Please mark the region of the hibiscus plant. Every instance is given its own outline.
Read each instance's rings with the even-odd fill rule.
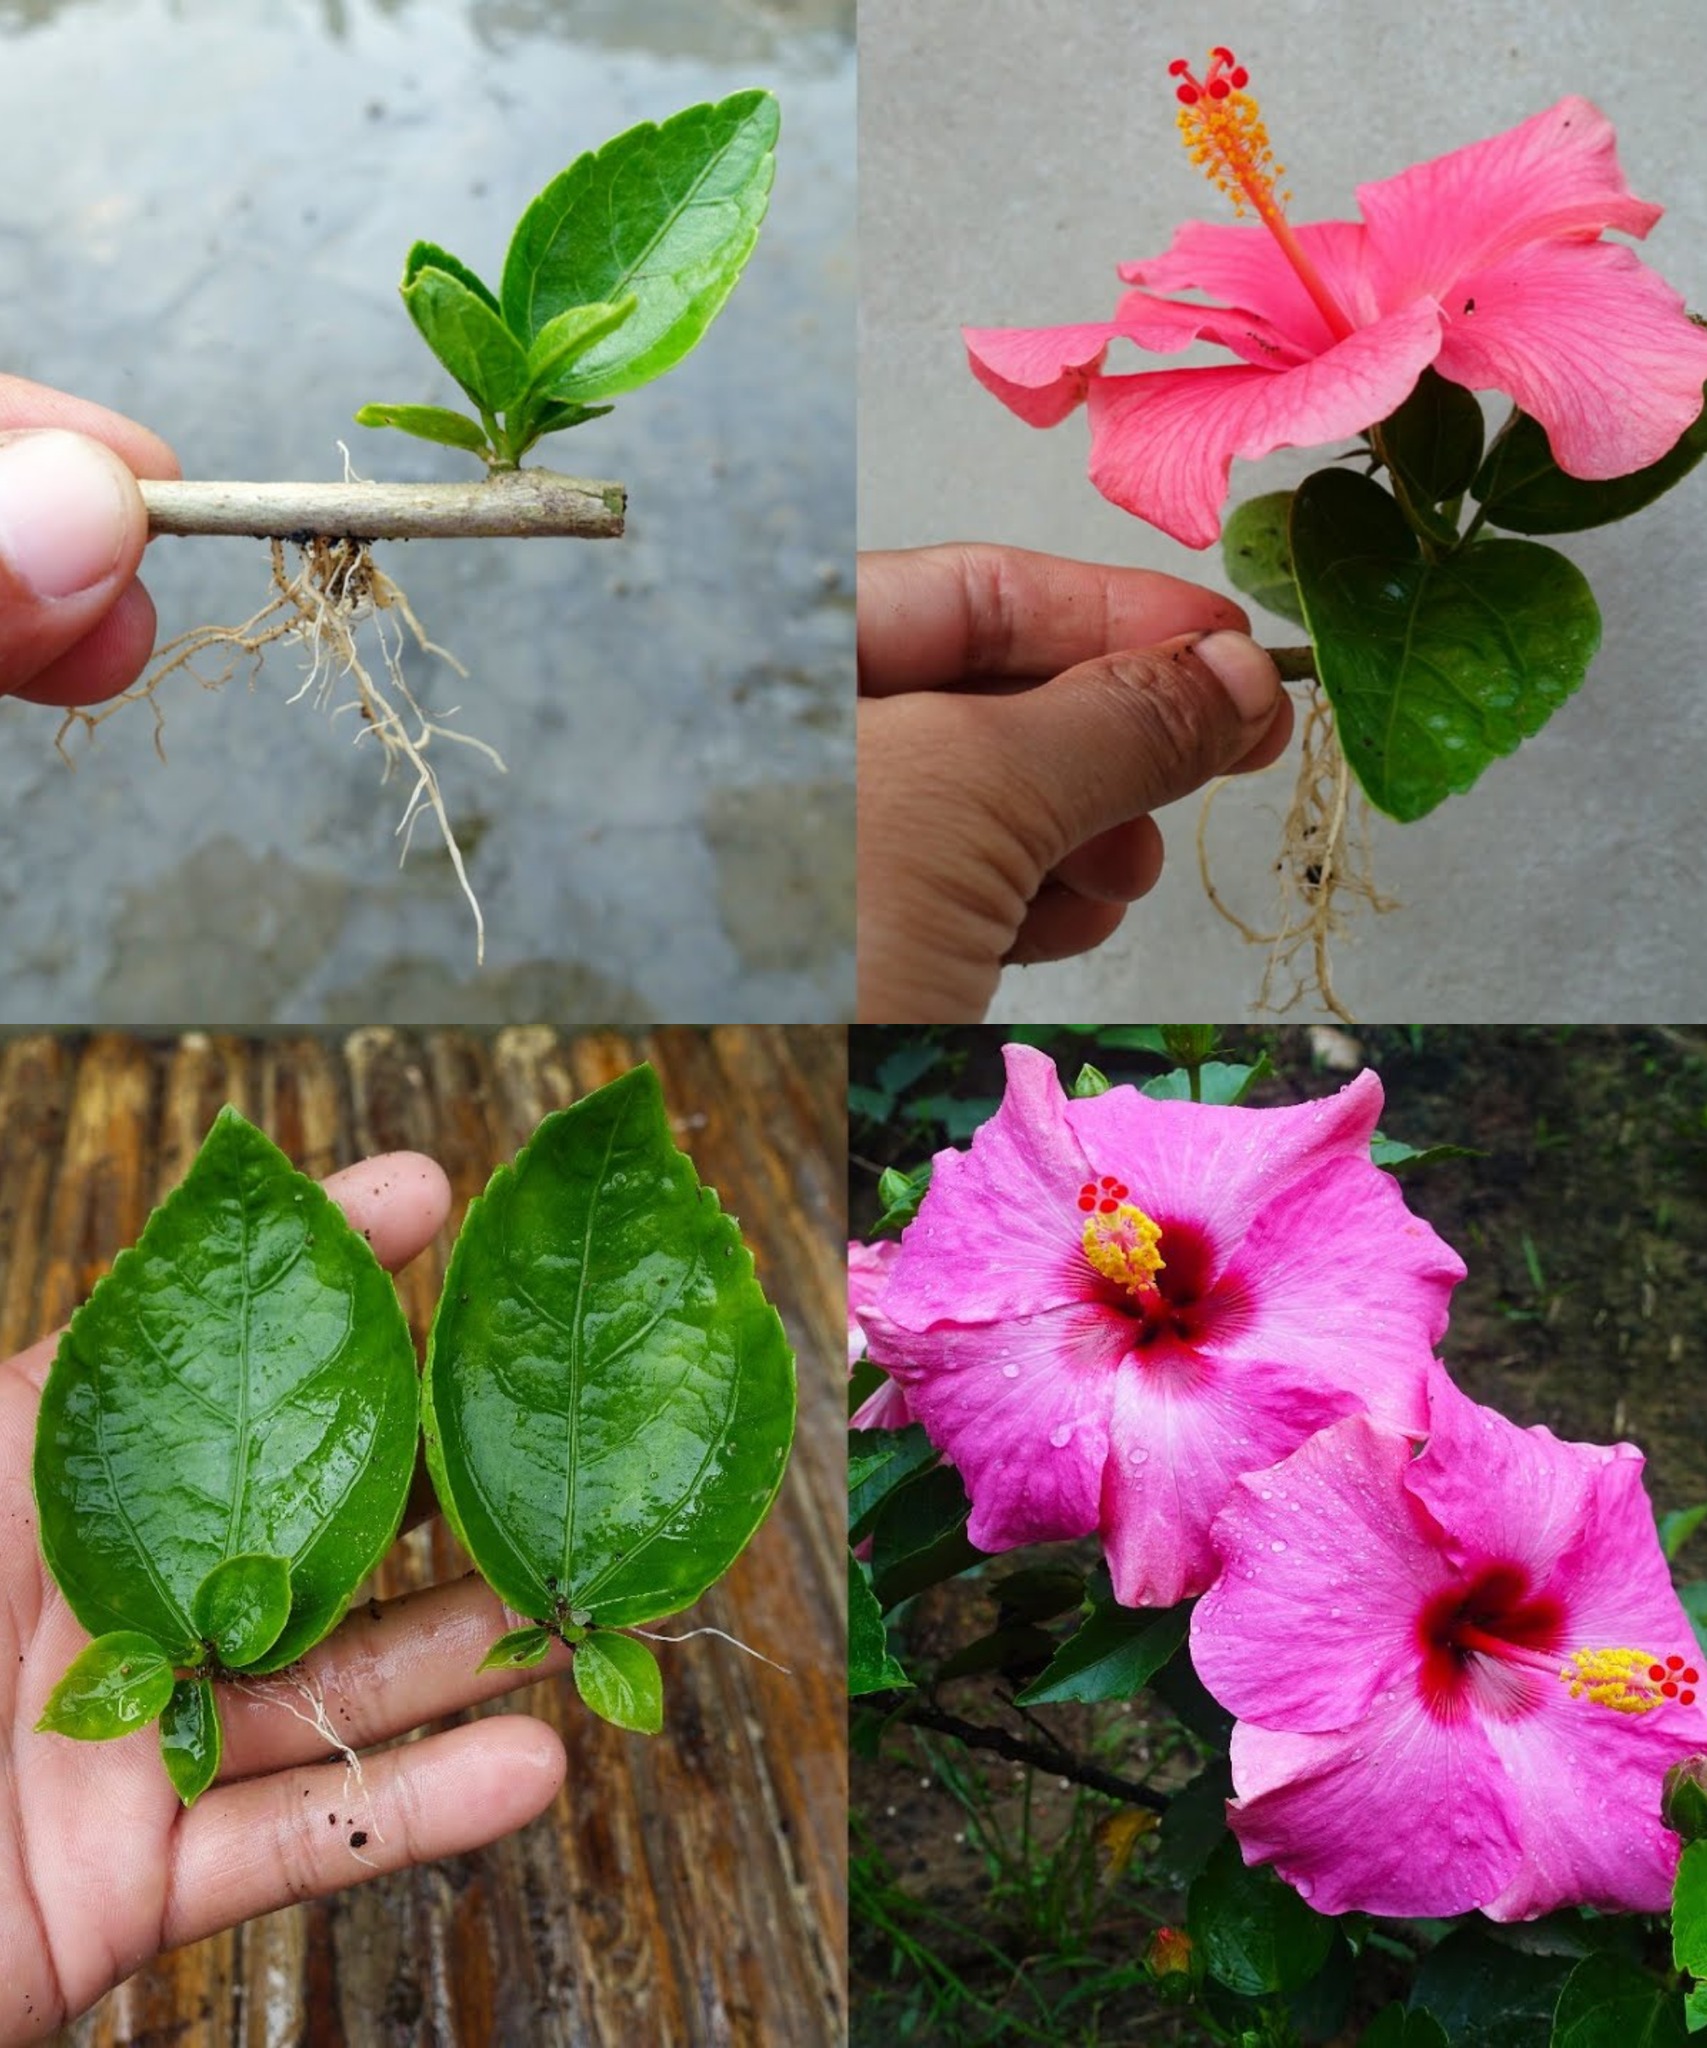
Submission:
[[[221,1766],[221,1700],[234,1688],[313,1714],[336,1749],[307,1655],[335,1626],[400,1529],[421,1449],[444,1516],[517,1625],[496,1635],[484,1665],[528,1668],[568,1644],[575,1688],[590,1710],[628,1729],[655,1734],[663,1724],[662,1681],[645,1625],[690,1605],[728,1568],[765,1516],[783,1477],[794,1420],[794,1359],[735,1225],[674,1143],[654,1070],[642,1065],[547,1119],[466,1211],[434,1318],[424,1380],[393,1284],[334,1202],[233,1108],[222,1110],[186,1175],[69,1322],[43,1392],[33,1470],[43,1556],[71,1612],[91,1636],[44,1705],[41,1730],[88,1741],[127,1735],[157,1722],[166,1771],[187,1806],[212,1784]]]
[[[1402,1179],[1439,1156],[1381,1134],[1382,1083],[1367,1069],[1324,1098],[1259,1109],[1244,1100],[1266,1066],[1220,1062],[1203,1027],[1129,1027],[1103,1041],[1179,1063],[1138,1086],[1086,1065],[1069,1088],[1042,1049],[1007,1045],[1005,1090],[925,1166],[887,1171],[872,1235],[850,1246],[850,1685],[867,1755],[904,1724],[1075,1781],[1112,1803],[1096,1837],[1117,1877],[1142,1835],[1160,1829],[1155,1868],[1185,1887],[1184,1913],[1134,1946],[1135,1984],[1194,2007],[1207,2039],[1241,2043],[1342,2042],[1359,1957],[1428,1958],[1409,2004],[1386,2009],[1360,2037],[1366,2048],[1605,2048],[1677,2042],[1706,2020],[1707,1908],[1707,1584],[1675,1588],[1670,1560],[1707,1508],[1655,1519],[1634,1445],[1572,1442],[1516,1423],[1461,1391],[1439,1356],[1464,1261],[1412,1207]],[[1139,1703],[1156,1756],[1197,1758],[1196,1777],[1138,1772],[1111,1747],[1088,1756],[1033,1710]],[[920,1596],[969,1572],[996,1604],[989,1634],[921,1659],[897,1624]],[[943,1686],[983,1674],[1016,1718],[977,1725],[943,1703]],[[1668,1974],[1638,1918],[1674,1912]],[[1086,1570],[1035,1545],[1093,1543],[1101,1561]],[[1546,1933],[1497,1946],[1490,1928],[1544,1920]]]
[[[1539,730],[1581,683],[1600,643],[1601,617],[1586,579],[1568,558],[1539,539],[1627,518],[1687,476],[1707,450],[1707,323],[1608,229],[1645,239],[1664,210],[1631,194],[1609,119],[1586,98],[1570,96],[1508,131],[1356,189],[1360,219],[1293,224],[1245,66],[1217,45],[1201,78],[1175,59],[1178,128],[1192,158],[1252,224],[1184,223],[1164,255],[1118,266],[1127,289],[1110,319],[1040,330],[966,327],[972,373],[1024,422],[1046,428],[1087,407],[1091,482],[1111,501],[1195,549],[1221,539],[1227,575],[1244,594],[1305,628],[1310,646],[1277,651],[1283,674],[1314,682],[1296,802],[1285,832],[1276,962],[1312,945],[1315,991],[1339,1009],[1320,949],[1342,889],[1381,906],[1348,798],[1352,777],[1374,808],[1401,822],[1421,818]],[[1327,466],[1297,487],[1245,501],[1222,523],[1232,461],[1356,436],[1363,472]],[[1202,340],[1230,350],[1236,364],[1143,372],[1105,366],[1116,342],[1167,355]],[[1506,393],[1515,407],[1488,445],[1477,391]],[[1207,293],[1219,306],[1169,295]]]

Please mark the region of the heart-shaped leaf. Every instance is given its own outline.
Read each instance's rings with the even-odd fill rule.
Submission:
[[[491,452],[486,431],[480,424],[454,409],[420,405],[374,403],[362,406],[354,416],[357,424],[372,428],[391,427],[440,444],[454,446],[485,456]]]
[[[1623,477],[1585,481],[1560,470],[1542,426],[1530,416],[1517,411],[1496,439],[1476,477],[1473,490],[1491,524],[1522,533],[1552,533],[1581,530],[1625,518],[1656,500],[1689,474],[1707,453],[1707,410],[1703,411],[1669,452],[1644,468]]]
[[[1332,702],[1345,755],[1374,805],[1401,821],[1423,816],[1450,794],[1469,789],[1486,766],[1536,732],[1580,683],[1601,639],[1599,612],[1582,573],[1555,551],[1527,541],[1483,540],[1428,561],[1394,501],[1369,478],[1327,469],[1309,477],[1295,495],[1291,526],[1293,560],[1322,684]]]
[[[779,1319],[759,1288],[737,1227],[674,1144],[654,1070],[643,1065],[544,1121],[512,1166],[501,1168],[470,1208],[453,1252],[429,1347],[423,1406],[427,1459],[440,1502],[457,1536],[508,1608],[541,1624],[640,1624],[688,1605],[727,1569],[762,1520],[782,1478],[794,1422],[794,1363]]]
[[[233,1109],[222,1110],[188,1173],[70,1321],[42,1395],[33,1473],[44,1557],[73,1611],[89,1632],[140,1631],[173,1663],[198,1668],[207,1657],[195,1597],[218,1565],[250,1556],[289,1564],[290,1618],[249,1670],[278,1670],[322,1639],[391,1542],[401,1520],[414,1460],[419,1396],[410,1336],[392,1283],[335,1203]]]
[[[245,1554],[223,1560],[211,1570],[194,1593],[191,1606],[191,1618],[204,1639],[214,1644],[222,1664],[229,1669],[245,1669],[266,1653],[277,1640],[290,1616],[292,1576],[287,1558],[257,1554]]]
[[[489,413],[503,412],[518,398],[528,382],[526,349],[495,310],[458,275],[424,266],[401,287],[408,312],[437,358],[475,403]]]
[[[1289,523],[1293,491],[1285,490],[1262,494],[1236,507],[1225,522],[1222,537],[1223,557],[1228,577],[1239,590],[1270,611],[1302,625],[1303,619],[1291,558]]]
[[[221,1757],[222,1733],[210,1681],[201,1678],[178,1681],[160,1719],[161,1751],[168,1775],[183,1804],[188,1807],[215,1781]]]
[[[148,1636],[123,1629],[97,1638],[77,1656],[49,1697],[36,1728],[86,1741],[127,1735],[160,1716],[175,1689],[172,1663]]]
[[[577,160],[532,201],[516,227],[506,260],[500,301],[511,332],[530,341],[554,318],[573,308],[637,297],[635,314],[588,353],[554,395],[583,402],[631,391],[668,370],[696,345],[727,298],[756,242],[771,188],[779,116],[775,99],[766,91],[744,91],[715,104],[691,107],[658,125],[643,123]]]
[[[663,1709],[661,1676],[656,1658],[644,1644],[629,1636],[600,1630],[586,1637],[575,1649],[573,1675],[579,1696],[591,1711],[615,1725],[633,1732],[656,1734],[662,1729]]]

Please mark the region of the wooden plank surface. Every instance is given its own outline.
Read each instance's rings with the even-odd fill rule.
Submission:
[[[0,1343],[6,1356],[63,1321],[182,1173],[218,1107],[228,1100],[265,1128],[302,1169],[320,1176],[371,1151],[415,1147],[440,1159],[454,1188],[450,1226],[398,1283],[420,1346],[463,1208],[545,1115],[647,1056],[656,1063],[679,1140],[740,1222],[800,1360],[800,1422],[793,1462],[773,1514],[728,1577],[685,1620],[724,1628],[790,1667],[786,1677],[712,1637],[665,1648],[666,1732],[653,1740],[625,1735],[585,1713],[562,1680],[542,1682],[489,1709],[535,1712],[561,1731],[570,1759],[565,1791],[535,1825],[493,1847],[288,1910],[162,1959],[111,1994],[66,2035],[73,2043],[262,2048],[457,2048],[750,2043],[812,2048],[844,2035],[846,1785],[842,1602],[845,1166],[845,1049],[840,1031],[731,1028],[572,1037],[534,1026],[488,1034],[378,1029],[320,1038],[20,1036],[0,1042]],[[463,1572],[468,1563],[438,1521],[406,1537],[375,1579],[382,1598]]]

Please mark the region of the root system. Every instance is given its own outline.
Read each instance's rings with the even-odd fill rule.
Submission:
[[[459,707],[433,712],[424,709],[403,672],[402,657],[411,638],[420,653],[439,657],[461,678],[468,673],[455,657],[427,637],[401,587],[375,564],[365,540],[316,535],[295,542],[296,565],[288,565],[285,541],[271,540],[272,595],[260,610],[238,627],[199,625],[161,647],[143,680],[97,710],[71,709],[63,720],[55,743],[69,764],[66,739],[74,725],[92,731],[123,704],[146,699],[154,715],[156,749],[164,760],[164,715],[157,692],[171,677],[185,671],[207,690],[221,689],[247,660],[252,689],[271,646],[295,644],[305,656],[305,677],[288,702],[306,699],[335,718],[353,710],[360,719],[354,742],[373,741],[382,755],[382,784],[401,766],[415,778],[396,831],[406,859],[416,822],[424,811],[432,814],[476,923],[477,959],[484,961],[484,921],[427,751],[434,740],[471,747],[503,772],[506,764],[488,743],[449,726]],[[361,629],[371,621],[378,659],[362,656]]]
[[[1230,907],[1212,879],[1208,841],[1209,816],[1218,797],[1233,782],[1251,778],[1220,777],[1206,792],[1198,824],[1197,847],[1202,884],[1213,907],[1251,943],[1270,949],[1256,1006],[1278,1016],[1314,998],[1342,1022],[1356,1021],[1335,992],[1330,956],[1330,941],[1346,932],[1346,912],[1360,904],[1379,915],[1398,908],[1397,900],[1380,894],[1373,877],[1368,802],[1356,787],[1339,741],[1331,707],[1318,682],[1294,692],[1303,714],[1301,754],[1290,808],[1285,815],[1275,872],[1279,882],[1272,930],[1257,930]]]
[[[333,1728],[319,1679],[300,1665],[292,1665],[266,1678],[249,1678],[233,1673],[221,1673],[221,1682],[250,1698],[280,1708],[313,1730],[325,1743],[329,1752],[342,1760],[344,1767],[344,1804],[352,1808],[359,1798],[366,1815],[367,1828],[356,1831],[348,1846],[353,1859],[373,1869],[379,1866],[359,1851],[369,1836],[382,1843],[386,1839],[375,1816],[360,1756]]]

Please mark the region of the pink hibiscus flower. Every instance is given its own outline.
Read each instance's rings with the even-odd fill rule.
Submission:
[[[1273,1468],[1238,1481],[1213,1528],[1224,1571],[1192,1617],[1192,1658],[1207,1686],[1236,1716],[1230,1820],[1249,1863],[1269,1862],[1322,1912],[1443,1916],[1477,1907],[1496,1920],[1528,1919],[1565,1904],[1659,1912],[1668,1902],[1680,1841],[1660,1820],[1664,1770],[1707,1742],[1707,1718],[1697,1697],[1702,1658],[1668,1575],[1634,1447],[1563,1443],[1542,1426],[1524,1430],[1458,1392],[1438,1365],[1431,1373],[1429,1437],[1419,1456],[1405,1433],[1362,1415],[1336,1423]]]
[[[850,1240],[848,1244],[847,1287],[848,1364],[850,1375],[867,1352],[867,1343],[861,1315],[881,1300],[900,1244],[891,1240],[872,1243]],[[911,1421],[904,1392],[893,1379],[886,1378],[849,1418],[850,1429],[903,1428]]]
[[[1369,1072],[1326,1101],[1269,1110],[1151,1100],[1128,1085],[1069,1103],[1045,1054],[1008,1046],[1005,1100],[966,1151],[938,1154],[929,1191],[905,1235],[881,1304],[862,1313],[873,1356],[904,1388],[910,1413],[960,1471],[972,1503],[969,1539],[985,1551],[1100,1533],[1119,1601],[1164,1606],[1208,1586],[1216,1571],[1209,1526],[1236,1475],[1271,1463],[1330,1421],[1365,1408],[1402,1428],[1424,1425],[1426,1373],[1463,1265],[1368,1158],[1383,1091]]]
[[[972,370],[1028,424],[1051,427],[1088,399],[1092,482],[1112,501],[1198,549],[1216,540],[1233,456],[1255,460],[1281,446],[1321,444],[1357,434],[1396,411],[1426,366],[1473,390],[1503,390],[1544,427],[1559,467],[1578,478],[1614,478],[1658,460],[1702,412],[1707,333],[1690,322],[1682,298],[1627,248],[1598,239],[1608,227],[1643,239],[1664,210],[1634,198],[1623,179],[1611,122],[1587,100],[1572,96],[1509,131],[1356,190],[1362,220],[1291,225],[1284,215],[1266,131],[1231,52],[1218,47],[1201,85],[1178,63],[1181,127],[1194,158],[1261,227],[1186,222],[1163,257],[1119,267],[1131,290],[1109,321],[1045,330],[965,329]],[[1115,337],[1164,354],[1203,339],[1230,348],[1242,365],[1109,376],[1101,366]],[[1229,300],[1225,310],[1153,294],[1185,288]]]

